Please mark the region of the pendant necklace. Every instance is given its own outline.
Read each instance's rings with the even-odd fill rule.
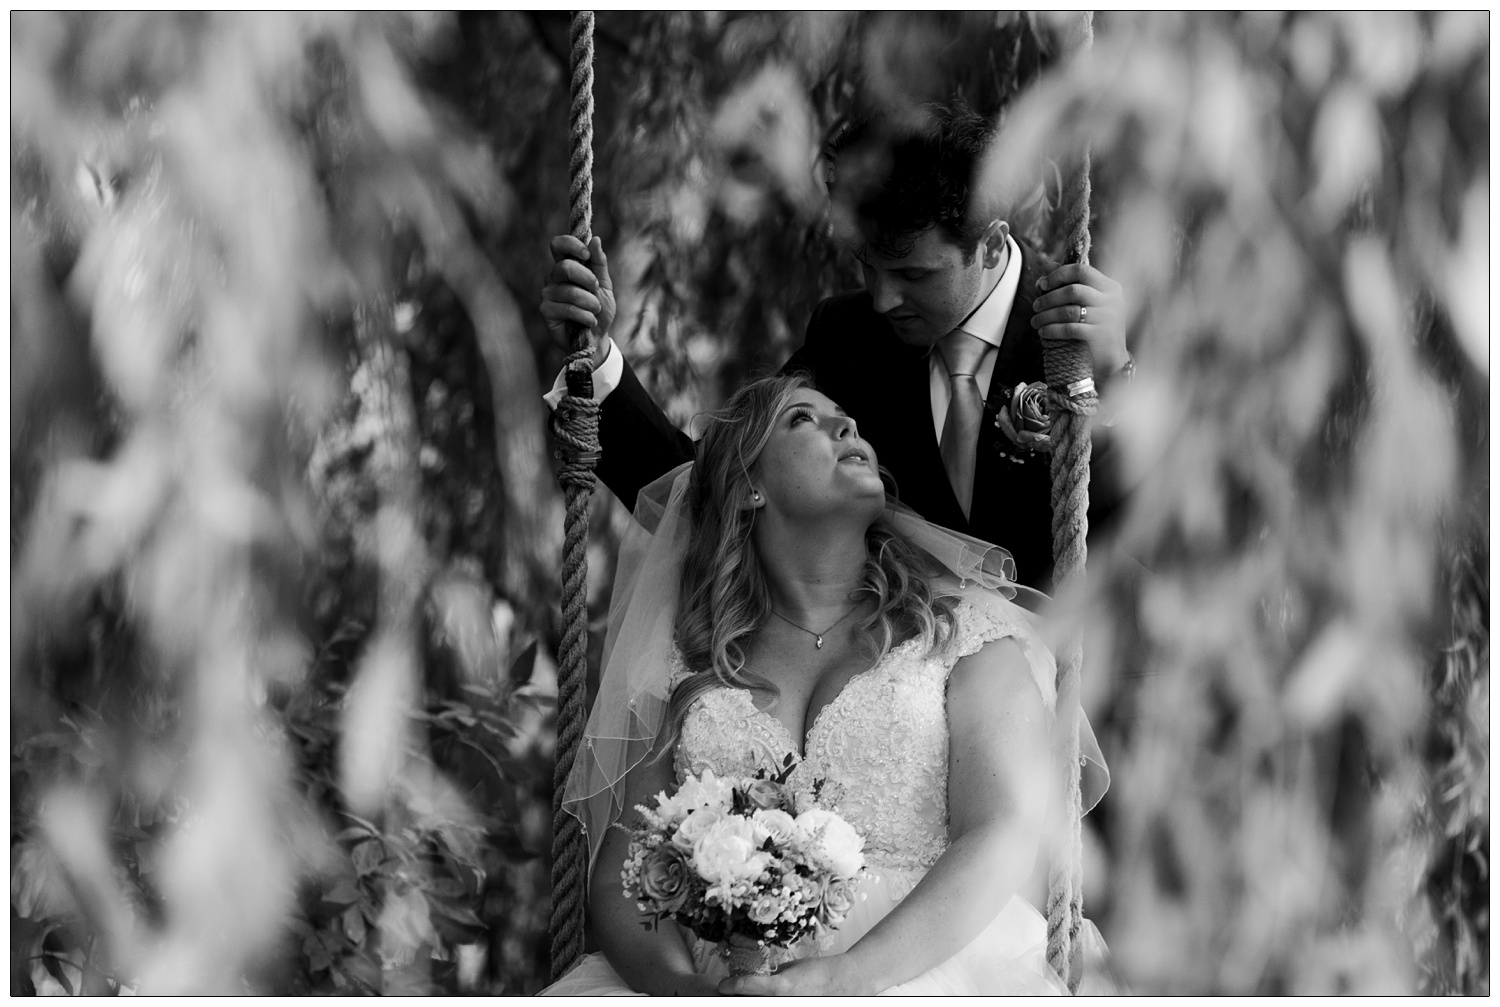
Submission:
[[[815,637],[815,647],[821,650],[824,640],[824,635],[836,627],[851,615],[859,608],[861,604],[857,603],[852,608],[823,631],[818,633],[789,619],[771,607],[770,612],[790,625]]]

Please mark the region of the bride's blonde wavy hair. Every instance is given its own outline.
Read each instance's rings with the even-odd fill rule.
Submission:
[[[804,374],[766,376],[741,388],[710,419],[704,435],[697,443],[695,463],[687,492],[687,508],[693,523],[682,575],[674,631],[675,641],[689,674],[676,685],[670,697],[661,752],[670,751],[693,700],[717,685],[776,693],[770,682],[745,670],[746,647],[770,614],[770,592],[751,537],[758,509],[750,508],[752,474],[780,414],[796,391],[815,388]],[[881,516],[866,531],[867,560],[852,600],[874,599],[874,612],[856,626],[871,649],[871,664],[878,662],[893,647],[919,637],[928,652],[943,647],[952,637],[955,604],[947,597],[934,597],[929,581],[932,571],[922,555]],[[889,474],[881,470],[889,491]]]

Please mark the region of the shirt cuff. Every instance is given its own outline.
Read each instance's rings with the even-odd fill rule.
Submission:
[[[618,386],[622,378],[624,365],[623,356],[611,339],[604,360],[592,373],[593,389],[593,401],[601,403]],[[566,370],[559,372],[550,391],[543,397],[549,408],[555,410],[567,391],[566,384]]]

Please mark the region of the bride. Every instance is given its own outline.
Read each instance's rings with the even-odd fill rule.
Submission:
[[[996,572],[1009,557],[997,548],[935,527],[888,501],[874,450],[836,404],[795,374],[747,384],[716,417],[697,446],[697,459],[642,492],[633,531],[622,548],[600,692],[564,798],[590,840],[590,926],[602,953],[587,955],[545,994],[973,994],[1066,992],[1045,961],[1045,920],[1018,893],[1038,857],[1052,782],[1051,729],[1055,664],[1036,633],[1036,618],[1012,600],[1019,590]],[[691,772],[741,776],[780,768],[789,754],[796,765],[789,783],[849,821],[862,835],[870,868],[844,926],[804,945],[771,976],[730,977],[713,948],[672,924],[650,931],[619,882],[629,838],[611,825]]]

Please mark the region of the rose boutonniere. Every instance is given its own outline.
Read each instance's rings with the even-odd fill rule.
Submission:
[[[1020,382],[1010,393],[1009,401],[996,412],[995,424],[1012,443],[1030,452],[1049,452],[1053,449],[1050,438],[1051,418],[1047,410],[1047,386],[1044,382]]]

